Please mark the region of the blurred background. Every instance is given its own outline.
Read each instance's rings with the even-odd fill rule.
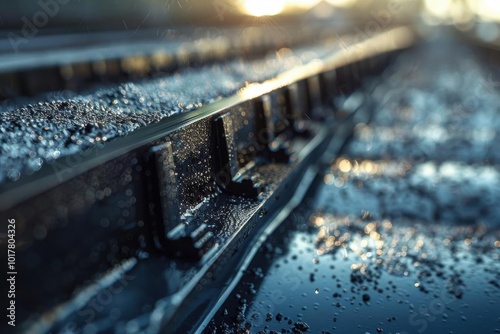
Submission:
[[[224,25],[246,24],[259,21],[256,17],[273,16],[275,20],[286,20],[295,19],[300,15],[301,19],[338,19],[347,17],[360,19],[373,14],[374,11],[399,7],[398,19],[420,16],[427,24],[453,24],[468,30],[474,22],[495,22],[500,20],[500,2],[495,0],[217,0],[213,1],[193,0],[112,0],[108,1],[90,0],[43,0],[37,1],[21,0],[1,3],[0,25],[4,33],[19,31],[26,27],[28,21],[35,26],[43,29],[47,33],[59,29],[70,31],[84,31],[105,29],[130,30],[151,27],[161,27],[171,25],[201,25],[205,24]]]
[[[22,47],[25,40],[46,35],[84,33],[104,31],[119,31],[134,34],[162,34],[161,29],[208,26],[217,27],[236,26],[274,25],[292,22],[304,25],[327,21],[335,27],[359,23],[368,24],[369,20],[376,19],[380,24],[389,20],[391,24],[416,22],[425,26],[445,25],[454,26],[463,32],[471,32],[485,42],[494,45],[499,45],[500,31],[496,23],[500,20],[500,2],[495,0],[292,0],[217,0],[213,1],[191,0],[114,0],[107,1],[89,0],[42,0],[38,1],[23,0],[12,2],[2,2],[0,14],[0,38]],[[4,48],[4,52],[18,51],[18,48]]]

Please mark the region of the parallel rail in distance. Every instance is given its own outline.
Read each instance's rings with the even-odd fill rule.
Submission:
[[[8,40],[0,40],[0,100],[14,98],[21,96],[32,96],[54,91],[62,97],[70,92],[82,92],[97,85],[105,85],[172,73],[177,69],[188,66],[203,65],[212,62],[223,61],[235,56],[257,57],[273,50],[278,44],[289,47],[309,43],[319,36],[325,37],[348,28],[343,26],[325,26],[325,24],[313,24],[304,29],[290,29],[291,25],[278,28],[261,26],[218,29],[203,28],[191,29],[186,28],[145,30],[134,33],[119,33],[69,34],[37,37],[19,50]]]

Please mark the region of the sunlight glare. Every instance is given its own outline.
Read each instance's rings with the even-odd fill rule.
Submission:
[[[244,0],[243,3],[244,9],[246,14],[258,17],[265,16],[271,16],[279,14],[284,10],[285,4],[285,0]]]

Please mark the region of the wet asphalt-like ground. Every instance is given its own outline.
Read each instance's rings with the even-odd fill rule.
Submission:
[[[268,240],[255,257],[239,283],[206,329],[209,333],[500,333],[500,168],[499,65],[489,56],[453,41],[439,40],[401,54],[382,76],[375,78],[357,92],[373,91],[369,96],[375,109],[372,123],[358,125],[353,138],[341,155],[328,166],[304,201]]]

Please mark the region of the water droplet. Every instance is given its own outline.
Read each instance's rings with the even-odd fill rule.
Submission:
[[[20,177],[21,173],[16,169],[11,169],[8,173],[8,178],[12,181],[17,181]]]

